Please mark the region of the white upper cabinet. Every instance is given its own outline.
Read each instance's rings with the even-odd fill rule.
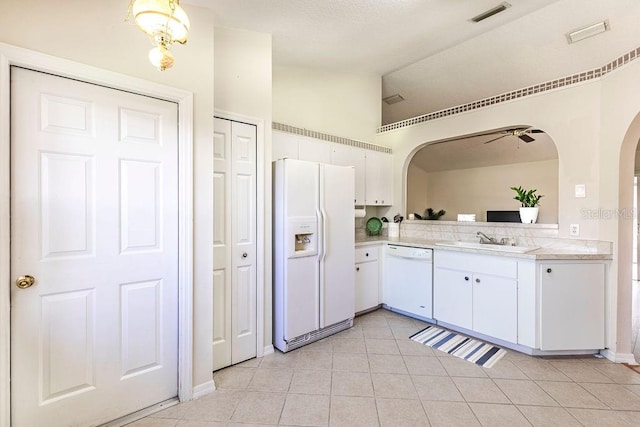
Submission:
[[[366,150],[356,147],[335,143],[332,144],[331,161],[332,164],[342,166],[353,166],[355,169],[355,205],[365,205],[365,168]]]
[[[355,166],[352,161],[352,149],[356,148],[348,145],[332,143],[331,146],[331,164],[342,166]]]
[[[272,136],[272,161],[283,158],[298,159],[298,136],[294,134],[276,131],[273,131]]]
[[[366,182],[365,178],[366,162],[366,150],[361,148],[351,147],[351,160],[352,164],[355,168],[355,205],[365,205],[365,196]]]
[[[326,164],[331,164],[331,143],[321,140],[303,136],[298,136],[298,156],[299,160],[303,160],[316,162]]]
[[[272,160],[284,158],[296,159],[343,166],[353,166],[355,170],[355,205],[386,206],[393,205],[393,162],[391,154],[366,149],[338,143],[334,143],[310,137],[274,130],[272,134]]]
[[[373,206],[378,205],[393,205],[393,162],[391,154],[376,151],[366,150],[365,193],[365,204]]]

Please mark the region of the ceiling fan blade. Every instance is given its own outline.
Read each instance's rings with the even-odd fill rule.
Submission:
[[[506,134],[506,135],[502,135],[498,137],[492,139],[485,142],[483,143],[486,144],[487,144],[498,140],[510,135]]]
[[[535,140],[535,139],[530,136],[526,134],[523,134],[518,136],[518,138],[519,138],[526,143],[529,143]]]
[[[479,133],[477,134],[460,137],[457,137],[450,140],[462,140],[480,137],[484,136],[493,135],[497,134],[499,132],[485,132],[483,133]]]

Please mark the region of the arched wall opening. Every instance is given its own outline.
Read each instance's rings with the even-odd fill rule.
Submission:
[[[616,348],[619,353],[633,353],[632,342],[632,318],[636,311],[640,310],[640,307],[633,307],[632,277],[633,257],[633,226],[634,216],[630,214],[635,207],[633,202],[635,163],[636,153],[640,139],[640,113],[638,113],[631,123],[625,135],[620,149],[619,166],[618,246],[617,248],[618,262],[617,289],[615,307],[617,313],[616,320]]]
[[[405,212],[423,216],[427,208],[447,211],[440,219],[456,221],[457,214],[474,214],[478,222],[487,222],[487,211],[517,211],[520,205],[514,198],[513,186],[537,190],[537,194],[542,195],[538,223],[558,224],[558,196],[559,192],[558,177],[558,151],[554,142],[543,130],[527,126],[511,126],[502,128],[425,143],[421,145],[408,157],[403,178],[406,182],[405,203]]]

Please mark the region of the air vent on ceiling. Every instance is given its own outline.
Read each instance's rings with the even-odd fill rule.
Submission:
[[[397,103],[402,101],[405,99],[399,94],[395,94],[390,96],[389,96],[382,99],[385,103],[389,105]]]
[[[575,30],[566,34],[566,37],[569,44],[574,43],[601,33],[605,32],[610,29],[608,19],[600,22]]]
[[[504,11],[512,5],[507,2],[503,2],[497,6],[478,15],[472,18],[471,17],[471,21],[477,23],[497,14]]]

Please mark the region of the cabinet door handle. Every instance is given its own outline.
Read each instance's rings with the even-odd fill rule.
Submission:
[[[546,271],[547,273],[551,273],[552,271],[552,269],[551,268],[547,268]]]
[[[368,257],[369,255],[369,253],[366,253],[365,256]]]
[[[480,283],[480,279],[478,278],[476,278],[475,281],[476,283]]]
[[[358,267],[357,266],[356,271],[359,271],[360,269],[360,267]]]
[[[469,281],[469,277],[467,276],[464,277],[465,281]]]

